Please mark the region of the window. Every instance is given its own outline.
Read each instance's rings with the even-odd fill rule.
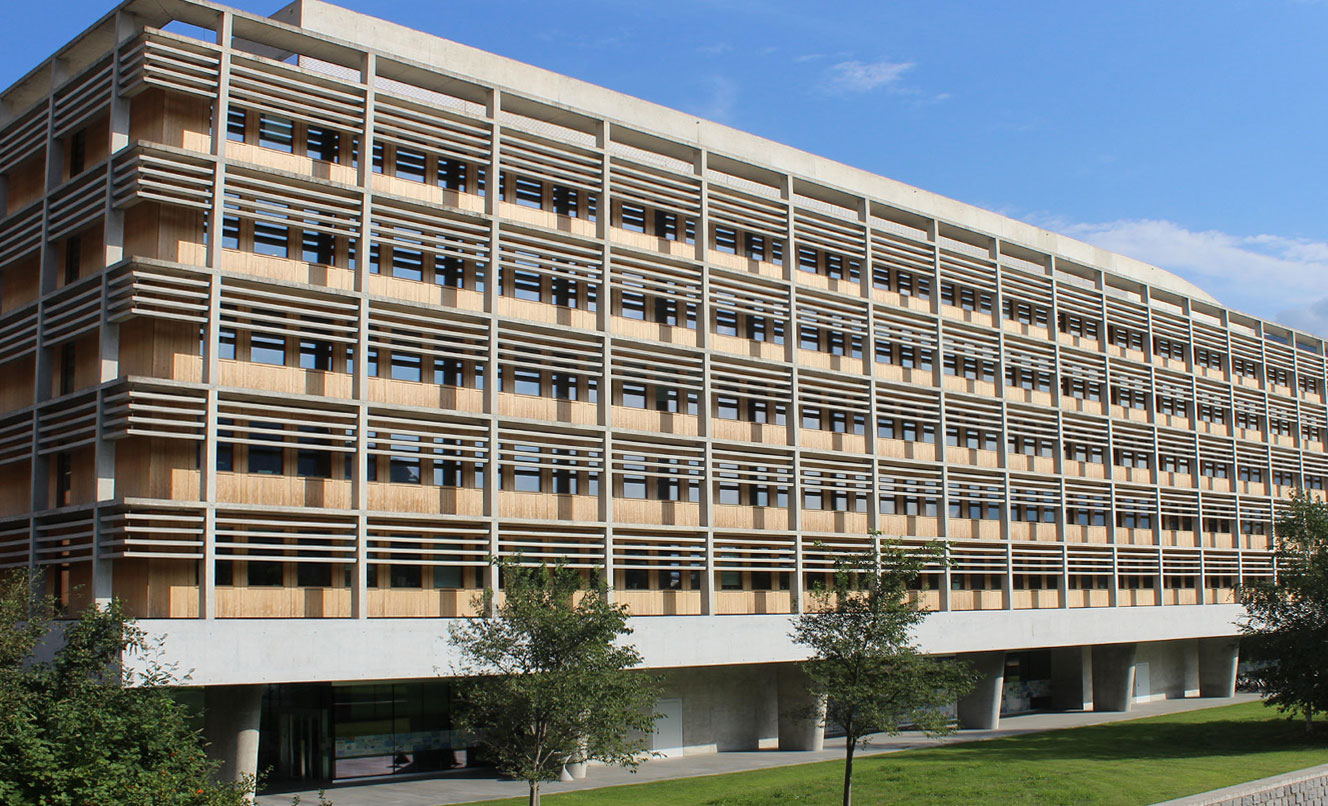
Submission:
[[[393,351],[391,355],[391,362],[390,375],[391,379],[418,382],[422,381],[422,358],[419,354]]]
[[[247,469],[249,473],[267,475],[280,475],[284,474],[283,450],[280,445],[271,446],[252,444],[248,446],[248,458]]]
[[[329,162],[340,162],[340,133],[334,130],[319,126],[311,126],[306,127],[306,151],[308,156],[313,159]]]
[[[86,164],[87,138],[85,130],[80,130],[73,134],[70,143],[70,177],[77,176],[85,170]]]
[[[78,281],[82,257],[82,245],[81,238],[76,235],[68,238],[65,243],[64,256],[64,284],[68,285]]]
[[[272,561],[248,561],[246,565],[247,577],[247,585],[255,587],[279,587],[283,585],[283,563]]]
[[[294,136],[294,124],[291,120],[265,114],[260,114],[258,132],[260,146],[290,153],[293,152]]]
[[[285,350],[286,344],[285,337],[264,333],[255,332],[250,335],[250,360],[254,362],[281,366],[285,366]]]
[[[247,114],[246,110],[232,107],[227,110],[227,139],[239,142],[244,142],[246,138],[246,128]]]
[[[253,251],[258,254],[284,258],[289,257],[289,229],[287,225],[267,220],[255,220],[253,224],[254,242]]]
[[[306,262],[324,265],[333,265],[335,261],[335,238],[330,233],[314,230],[306,229],[302,232],[301,241],[301,259]]]
[[[327,371],[332,370],[333,346],[331,342],[304,339],[300,341],[299,350],[299,364],[300,368]]]
[[[67,452],[60,452],[56,458],[56,489],[55,506],[60,507],[67,506],[72,503],[72,456]]]

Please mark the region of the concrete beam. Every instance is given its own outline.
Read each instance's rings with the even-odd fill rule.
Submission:
[[[164,660],[192,670],[194,685],[431,678],[450,675],[454,660],[446,619],[377,619],[369,630],[354,619],[143,619],[138,625],[164,642]],[[1164,619],[1154,607],[1093,608],[1014,611],[935,612],[918,628],[918,641],[925,653],[946,654],[1074,646],[1088,634],[1104,644],[1234,636],[1237,605],[1167,606]],[[806,650],[790,641],[791,617],[786,615],[656,616],[631,618],[632,638],[648,668],[694,667],[753,663],[784,663],[806,659]],[[324,656],[319,647],[357,645],[362,651]]]
[[[971,664],[981,677],[970,694],[959,700],[957,712],[960,727],[965,729],[994,730],[998,727],[1004,684],[1004,676],[1006,653],[1000,651],[959,655],[958,660]]]
[[[1133,702],[1135,681],[1136,643],[1103,645],[1092,647],[1092,697],[1095,711],[1129,711]]]

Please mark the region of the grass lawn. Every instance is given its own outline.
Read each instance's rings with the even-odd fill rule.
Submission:
[[[1259,703],[1248,703],[1151,718],[859,758],[855,760],[854,804],[952,804],[1005,806],[1009,804],[1149,804],[1328,762],[1328,734],[1306,738],[1302,722],[1289,722]],[[555,806],[707,805],[712,806],[753,806],[771,804],[839,804],[843,762],[834,761],[689,779],[681,779],[544,796]],[[525,797],[484,803],[523,804]]]

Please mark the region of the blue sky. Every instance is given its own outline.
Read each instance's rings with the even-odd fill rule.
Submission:
[[[1323,143],[1328,117],[1324,88],[1328,86],[1328,2],[1305,0],[954,2],[950,0],[813,3],[779,0],[679,0],[633,4],[602,0],[446,2],[341,0],[344,5],[699,115],[1098,244],[1178,272],[1233,307],[1328,336],[1328,150]],[[60,15],[39,3],[11,4],[0,50],[0,86],[6,86],[111,7],[108,1],[60,0]],[[238,0],[236,7],[268,14],[281,3]]]

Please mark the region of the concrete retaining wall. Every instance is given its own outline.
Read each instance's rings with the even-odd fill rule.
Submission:
[[[1153,806],[1315,806],[1328,803],[1328,763],[1247,783],[1160,803]]]

